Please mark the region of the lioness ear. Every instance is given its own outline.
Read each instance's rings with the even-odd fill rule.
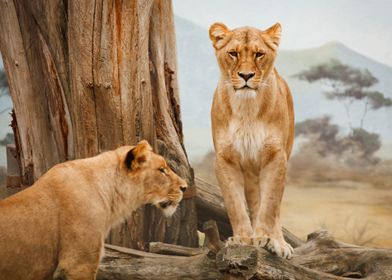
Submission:
[[[263,37],[266,43],[271,49],[275,50],[278,48],[280,41],[282,29],[280,23],[276,23],[263,32],[264,36]]]
[[[135,148],[138,152],[145,151],[152,151],[152,147],[150,145],[147,140],[142,140],[138,142]]]
[[[146,161],[147,153],[148,151],[152,151],[152,148],[146,140],[142,140],[132,149],[128,152],[126,156],[124,161],[125,165],[128,169],[132,169],[136,167],[137,165],[141,164]]]
[[[229,35],[230,32],[228,28],[222,23],[215,23],[210,26],[209,32],[209,36],[213,44],[213,47],[217,50],[223,47],[228,41],[230,36]]]
[[[132,169],[132,163],[135,158],[134,153],[134,149],[136,148],[134,148],[130,150],[127,154],[125,158],[125,161],[124,162],[127,169]]]

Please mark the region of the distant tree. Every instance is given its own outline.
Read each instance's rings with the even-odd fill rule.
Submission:
[[[352,132],[354,131],[350,114],[351,105],[356,101],[363,101],[364,107],[362,115],[360,119],[359,128],[363,128],[365,118],[369,110],[377,110],[383,107],[387,107],[392,106],[392,99],[385,97],[383,93],[371,89],[371,87],[378,83],[378,79],[372,75],[370,71],[366,69],[358,69],[342,63],[338,60],[331,60],[330,62],[310,67],[310,68],[295,75],[299,79],[307,81],[311,83],[319,81],[326,83],[329,88],[325,93],[326,97],[331,100],[337,100],[343,104],[345,109],[348,120],[348,124]]]
[[[301,122],[296,123],[295,130],[296,137],[302,135],[310,140],[309,144],[304,146],[303,149],[311,148],[313,150],[323,157],[327,156],[331,154],[345,162],[351,164],[375,163],[379,160],[374,154],[381,146],[379,134],[371,133],[361,128],[353,128],[352,132],[348,135],[339,135],[339,129],[338,125],[331,123],[331,116],[323,116],[323,117],[312,119],[307,119]]]
[[[331,124],[331,116],[324,116],[320,118],[311,119],[307,119],[301,122],[297,122],[295,126],[295,137],[302,135],[310,139],[315,142],[320,144],[314,147],[320,155],[324,156],[328,153],[338,154],[342,152],[346,148],[342,140],[338,139],[339,127],[335,124]]]
[[[378,160],[374,155],[375,152],[379,150],[381,146],[381,142],[379,134],[369,132],[364,129],[360,128],[354,128],[352,134],[347,137],[347,142],[356,146],[357,150],[361,152],[359,157],[369,162],[376,163]]]

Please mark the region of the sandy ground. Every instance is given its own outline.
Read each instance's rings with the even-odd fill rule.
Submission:
[[[306,239],[306,235],[317,229],[324,228],[341,240],[355,244],[379,247],[387,247],[392,248],[392,190],[375,188],[369,185],[346,181],[341,182],[320,184],[316,187],[304,187],[289,185],[286,189],[282,204],[282,224],[299,237]]]

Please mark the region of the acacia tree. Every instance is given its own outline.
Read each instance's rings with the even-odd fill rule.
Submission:
[[[337,138],[338,129],[336,125],[329,124],[331,118],[327,117],[316,119],[306,120],[296,125],[298,133],[306,135],[314,134],[317,129],[318,139],[328,148],[327,151],[334,153],[338,156],[342,156],[342,151],[350,151],[356,160],[349,160],[349,162],[358,162],[357,159],[361,159],[363,163],[375,163],[379,160],[373,155],[381,146],[380,138],[378,134],[367,131],[364,127],[364,121],[366,116],[369,111],[392,106],[392,99],[384,96],[381,92],[371,89],[379,81],[366,69],[358,69],[342,63],[337,60],[332,60],[326,63],[313,66],[293,76],[311,83],[320,81],[327,85],[328,89],[324,92],[326,97],[330,100],[337,100],[343,104],[347,116],[350,133],[345,137]],[[363,103],[363,109],[358,126],[354,126],[350,111],[354,102],[359,102]],[[321,146],[318,153],[322,154],[326,151],[321,152]],[[331,130],[335,134],[328,135]]]
[[[364,105],[362,114],[359,125],[357,129],[363,130],[364,120],[369,110],[377,110],[383,107],[388,107],[392,106],[392,99],[386,97],[380,92],[370,88],[379,82],[368,69],[358,69],[342,63],[338,60],[334,59],[326,63],[313,66],[308,69],[297,74],[295,77],[307,81],[311,83],[321,81],[325,83],[330,88],[325,93],[326,97],[331,100],[337,100],[343,104],[345,109],[348,120],[349,127],[355,134],[351,118],[350,111],[352,104],[356,101],[363,101]]]
[[[171,1],[162,0],[108,1],[100,0],[53,0],[49,1],[41,0],[24,1],[2,0],[0,4],[0,50],[2,54],[14,107],[14,119],[12,124],[15,136],[15,142],[20,161],[21,184],[30,185],[54,164],[67,160],[92,156],[104,151],[126,144],[133,144],[142,139],[147,139],[157,151],[164,155],[175,171],[193,186],[193,176],[184,147],[177,85],[175,36]],[[144,248],[145,241],[162,241],[190,246],[197,245],[197,226],[195,206],[191,187],[175,216],[168,221],[155,209],[147,207],[138,211],[120,227],[111,233],[109,240],[113,243],[136,248]]]
[[[374,163],[378,162],[378,158],[374,156],[374,153],[380,149],[381,145],[380,137],[378,134],[369,132],[361,128],[353,128],[350,134],[345,136],[339,135],[339,126],[331,123],[331,116],[324,116],[319,118],[309,119],[296,123],[295,128],[295,137],[303,135],[311,141],[311,145],[305,145],[300,148],[304,150],[308,149],[315,150],[320,156],[325,157],[332,154],[348,163],[353,164]],[[349,152],[349,158],[347,158],[347,152]]]

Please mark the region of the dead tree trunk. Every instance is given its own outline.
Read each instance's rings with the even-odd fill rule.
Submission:
[[[40,0],[24,1],[2,0],[0,4],[0,48],[7,74],[16,117],[15,126],[16,144],[19,155],[22,184],[29,186],[54,164],[67,160],[86,157],[126,144],[131,144],[146,138],[168,161],[175,171],[193,185],[193,175],[184,149],[177,82],[175,37],[171,2],[163,0],[137,0],[133,1],[101,0],[56,0],[50,1]],[[191,187],[177,214],[170,220],[164,219],[157,210],[148,207],[138,211],[123,225],[112,232],[108,239],[113,243],[136,248],[144,248],[145,243],[151,241],[161,241],[191,246],[197,245],[196,212]]]

